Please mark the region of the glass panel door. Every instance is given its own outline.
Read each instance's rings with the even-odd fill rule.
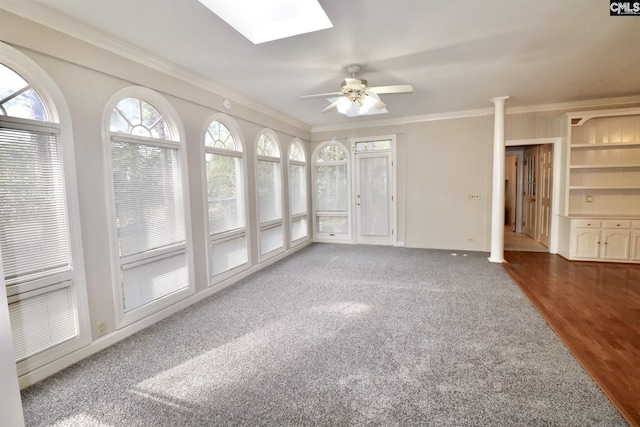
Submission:
[[[388,245],[393,244],[391,209],[392,205],[391,176],[392,152],[369,152],[356,154],[356,187],[355,208],[357,221],[357,243]]]

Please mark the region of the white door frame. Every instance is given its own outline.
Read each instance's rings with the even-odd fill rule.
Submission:
[[[389,188],[391,195],[389,223],[391,234],[387,244],[393,246],[397,245],[397,181],[396,156],[396,134],[392,135],[386,135],[366,137],[350,138],[351,152],[351,170],[353,171],[351,180],[352,208],[352,232],[354,233],[352,239],[353,243],[363,243],[359,235],[359,211],[357,208],[357,187],[356,183],[357,177],[357,170],[358,152],[356,152],[356,143],[387,140],[391,140],[391,158],[390,171],[391,169]],[[361,152],[360,154],[366,153],[369,154],[376,153],[375,150]],[[378,152],[390,152],[387,150],[382,150]]]
[[[554,158],[553,167],[552,200],[551,218],[550,225],[550,234],[549,253],[554,254],[558,254],[559,242],[560,201],[562,200],[561,195],[561,165],[564,158],[562,150],[563,150],[562,138],[558,137],[552,137],[550,138],[542,138],[515,140],[509,140],[505,141],[505,146],[508,147],[546,144],[553,144],[553,154]],[[500,165],[493,165],[494,169]],[[501,245],[504,247],[504,240]]]

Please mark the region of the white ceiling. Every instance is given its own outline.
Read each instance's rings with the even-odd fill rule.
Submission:
[[[344,67],[355,62],[364,66],[358,77],[367,79],[372,86],[412,83],[415,93],[408,95],[382,95],[390,113],[357,119],[371,121],[488,108],[492,97],[510,95],[507,107],[537,105],[640,95],[640,16],[610,17],[607,0],[319,0],[335,27],[329,29],[254,46],[196,0],[37,0],[44,5],[201,75],[223,86],[314,127],[347,123],[351,120],[334,111],[321,113],[328,102],[323,98],[300,101],[299,95],[337,91],[346,73]]]

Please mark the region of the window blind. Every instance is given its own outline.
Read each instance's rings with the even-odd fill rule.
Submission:
[[[307,211],[306,186],[306,165],[290,164],[289,168],[290,174],[289,173],[290,190],[290,210],[292,215],[303,213]]]
[[[22,360],[37,353],[78,336],[77,312],[70,281],[46,288],[54,290],[42,293],[35,292],[34,296],[21,297],[18,301],[12,303],[10,298],[9,310],[16,361]]]
[[[48,131],[38,131],[36,125],[26,125],[22,129],[0,127],[0,249],[6,285],[12,290],[9,300],[9,308],[16,361],[20,361],[78,336],[78,315],[72,287],[70,244],[65,192],[61,155],[56,134]]]
[[[320,164],[316,166],[316,211],[327,212],[346,212],[348,209],[348,197],[347,164]]]
[[[115,202],[119,249],[123,306],[123,312],[127,313],[165,297],[189,286],[188,267],[186,252],[184,210],[178,148],[168,141],[128,141],[113,138],[111,146]]]
[[[69,239],[63,174],[57,138],[55,134],[34,132],[27,130],[0,128],[0,245],[6,284],[11,285],[46,276],[70,269]]]
[[[112,141],[112,156],[117,222],[120,256],[124,257],[185,242],[185,229],[180,171],[178,163],[178,149],[174,148],[119,141]]]
[[[258,212],[260,224],[262,223],[282,218],[281,195],[280,163],[277,161],[257,160]]]

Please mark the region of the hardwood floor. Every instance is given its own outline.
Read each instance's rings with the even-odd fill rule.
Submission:
[[[516,252],[507,251],[504,256],[507,261],[503,266],[573,354],[613,403],[631,426],[640,426],[640,265],[582,262],[568,261],[559,256],[546,253]]]

